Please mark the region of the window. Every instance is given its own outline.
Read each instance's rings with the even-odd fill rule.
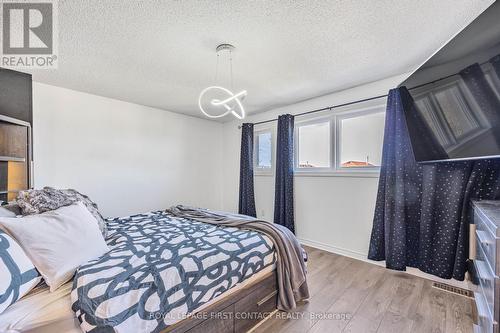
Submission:
[[[340,168],[371,168],[381,166],[385,113],[379,112],[342,118],[339,120],[339,124]]]
[[[297,174],[319,174],[346,175],[354,173],[360,176],[360,172],[371,175],[376,176],[381,166],[383,138],[385,122],[385,100],[378,100],[361,105],[355,105],[330,115],[296,122],[295,141],[295,168]]]
[[[298,127],[298,168],[330,168],[330,121],[323,122],[311,124]]]
[[[272,167],[272,131],[261,131],[256,133],[255,138],[254,155],[255,167],[257,171],[261,170],[262,171],[270,171]]]

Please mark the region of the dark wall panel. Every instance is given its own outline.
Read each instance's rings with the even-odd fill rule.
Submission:
[[[3,115],[28,122],[32,125],[32,79],[30,74],[23,73],[11,70],[0,68],[0,115]]]

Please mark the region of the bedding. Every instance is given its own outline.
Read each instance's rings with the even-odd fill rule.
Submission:
[[[35,287],[41,280],[41,278],[34,266],[22,249],[13,238],[0,229],[0,314],[8,307]]]
[[[290,311],[296,308],[297,302],[309,298],[309,293],[306,274],[306,265],[307,255],[299,242],[292,232],[285,226],[258,219],[250,216],[225,212],[219,212],[201,208],[178,205],[166,210],[170,213],[178,217],[186,218],[219,226],[234,227],[259,232],[269,237],[272,241],[275,247],[278,259],[276,264],[277,268],[278,298],[278,308],[286,311]]]
[[[60,332],[69,333],[82,333],[71,307],[70,295],[72,286],[72,282],[67,282],[54,292],[50,292],[46,284],[42,283],[22,298],[13,304],[0,315],[0,332],[16,333],[21,332],[52,333]]]
[[[1,208],[0,206],[0,217],[16,217],[16,214],[12,211],[2,206]]]
[[[275,263],[276,257],[272,241],[266,236],[257,232],[228,227],[222,227],[173,216],[166,212],[153,212],[108,221],[109,236],[107,240],[110,251],[100,258],[83,265],[76,271],[71,296],[73,309],[84,332],[158,332],[179,321],[240,283]]]
[[[63,189],[59,190],[68,198],[74,203],[79,201],[83,203],[96,220],[98,224],[100,230],[104,238],[108,237],[107,236],[107,227],[105,219],[102,216],[99,211],[96,203],[92,201],[89,197],[73,189]],[[46,186],[45,189],[49,189]]]
[[[49,286],[52,292],[64,283],[71,279],[78,266],[92,259],[98,258],[109,250],[94,218],[82,203],[78,203],[40,214],[14,218],[0,218],[0,224],[20,245]]]
[[[22,214],[20,206],[14,201],[11,202],[9,202],[5,203],[5,201],[1,207],[2,214],[1,212],[0,216],[5,217],[14,217]]]
[[[28,190],[20,191],[16,199],[17,203],[21,209],[22,215],[32,215],[54,210],[64,206],[67,206],[73,203],[68,197],[61,192],[52,188],[45,188],[41,190],[32,189]]]
[[[81,333],[80,325],[71,308],[71,299],[70,295],[72,288],[73,281],[69,281],[54,292],[50,292],[48,286],[42,283],[31,291],[25,296],[13,304],[0,314],[0,332],[5,333],[16,333],[20,332],[27,333],[53,333],[57,332],[72,333]],[[195,313],[200,311],[250,284],[260,280],[275,269],[273,264],[260,271],[223,294],[215,298],[196,309]]]
[[[38,214],[50,211],[79,202],[82,202],[94,217],[104,238],[107,236],[107,229],[105,221],[98,209],[97,204],[92,201],[89,197],[73,189],[55,189],[51,187],[45,187],[39,190],[35,189],[26,190],[19,193],[16,199],[16,203],[20,208],[22,215],[31,215]]]

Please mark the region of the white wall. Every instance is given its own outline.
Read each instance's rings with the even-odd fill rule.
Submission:
[[[134,104],[34,82],[33,90],[34,106],[34,161],[35,187],[51,186],[63,188],[74,188],[89,195],[99,206],[104,216],[120,216],[157,209],[163,209],[177,203],[189,204],[216,209],[220,209],[222,205],[221,171],[222,153],[222,124]]]
[[[222,124],[134,104],[38,83],[34,83],[34,131],[35,187],[49,186],[75,188],[87,194],[98,203],[105,216],[118,216],[167,207],[173,204],[182,203],[237,212],[238,198],[240,131],[237,122]],[[311,245],[359,257],[366,256],[371,228],[378,178],[374,177],[302,176],[295,176],[295,204],[297,236]],[[404,79],[403,75],[251,116],[245,121],[252,122],[274,118],[279,114],[296,113],[386,93]],[[274,200],[274,176],[255,176],[256,203],[258,215],[272,221]]]
[[[328,250],[360,258],[366,258],[371,230],[378,182],[378,177],[342,176],[314,176],[296,175],[294,184],[295,188],[295,215],[296,231],[298,238],[307,244]],[[388,90],[395,87],[406,78],[405,74],[318,98],[273,110],[249,117],[244,121],[251,122],[276,118],[278,115],[288,113],[293,114],[370,97],[386,94]],[[239,122],[224,123],[224,170],[223,209],[230,211],[238,211],[238,195],[240,132],[238,128]],[[257,211],[258,216],[272,221],[273,217],[274,195],[274,176],[255,176],[255,192]]]

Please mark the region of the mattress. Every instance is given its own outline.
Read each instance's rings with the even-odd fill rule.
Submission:
[[[0,314],[0,333],[18,333],[22,332],[37,333],[53,333],[57,332],[74,333],[82,333],[79,323],[71,309],[71,299],[70,295],[73,281],[65,284],[53,293],[50,293],[48,287],[44,285],[34,290],[24,297],[9,307],[4,313]],[[227,297],[248,285],[260,280],[275,269],[275,265],[271,265],[230,289],[224,293],[201,306],[192,313],[194,314]]]
[[[51,293],[46,285],[43,284],[33,290],[28,294],[7,308],[0,316],[0,332],[6,332],[10,333],[19,332],[31,332],[44,333],[65,332],[72,333],[81,331],[73,311],[71,309],[71,304],[70,295],[72,287],[72,281],[65,284],[55,291]]]

